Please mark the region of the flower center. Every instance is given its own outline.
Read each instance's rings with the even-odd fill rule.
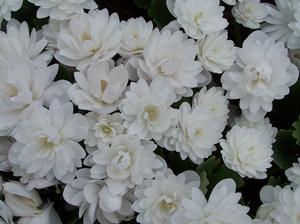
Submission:
[[[172,192],[172,194],[168,195],[162,195],[159,200],[159,209],[165,213],[166,214],[171,215],[177,210],[178,206],[177,197],[176,198],[176,193]]]
[[[18,95],[18,90],[14,85],[10,84],[7,85],[8,91],[8,93],[10,97],[13,97]]]
[[[89,40],[90,41],[91,40],[91,36],[90,33],[85,33],[81,36],[81,40],[82,42],[85,41]]]
[[[104,125],[101,127],[102,132],[107,135],[111,133],[112,132],[112,128],[110,126]]]
[[[145,107],[144,110],[143,118],[146,120],[150,121],[154,121],[158,119],[159,117],[160,112],[158,107],[154,105],[149,105]]]
[[[100,85],[99,83],[100,87],[100,91],[103,93],[107,87],[107,81],[105,80],[100,80]]]
[[[202,128],[198,128],[195,132],[195,136],[198,137],[202,137],[204,134],[204,132]]]
[[[200,24],[202,17],[203,19],[204,13],[203,11],[200,11],[194,15],[193,19],[195,23]]]
[[[125,151],[119,151],[112,160],[112,164],[114,168],[118,171],[122,171],[127,169],[130,168],[131,164],[131,157],[129,152]]]
[[[247,83],[247,89],[250,90],[254,89],[255,88],[264,88],[272,78],[272,69],[268,63],[264,63],[257,66],[247,66],[245,70],[245,74]]]
[[[160,73],[164,75],[170,76],[174,74],[176,72],[177,64],[174,60],[167,58],[165,59],[163,59],[160,63],[159,62],[157,66]]]

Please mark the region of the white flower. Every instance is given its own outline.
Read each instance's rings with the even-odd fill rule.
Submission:
[[[238,50],[236,62],[231,68],[222,75],[221,79],[223,88],[228,91],[228,97],[231,99],[240,99],[239,105],[242,110],[245,117],[251,121],[255,121],[259,120],[272,110],[272,101],[276,99],[281,99],[289,93],[289,87],[297,81],[299,74],[297,67],[291,63],[288,57],[288,53],[282,42],[275,43],[273,39],[269,37],[264,33],[260,31],[255,31],[243,42],[243,47]]]
[[[192,92],[191,88],[197,87],[201,84],[205,82],[207,78],[201,73],[202,69],[201,63],[195,60],[197,52],[194,40],[188,39],[186,35],[180,31],[173,33],[169,30],[164,30],[158,37],[154,38],[148,47],[143,51],[143,59],[138,60],[137,65],[138,68],[137,73],[140,78],[147,80],[153,80],[160,77],[166,79],[174,89],[175,93],[182,96],[191,96]]]
[[[6,204],[10,209],[14,216],[31,216],[36,214],[40,214],[42,210],[40,208],[41,204],[42,206],[42,201],[37,191],[33,190],[27,190],[24,185],[18,182],[7,182],[3,184],[3,193],[5,198],[5,202]]]
[[[213,117],[220,120],[220,122],[224,122],[224,126],[225,125],[228,118],[228,115],[229,111],[228,106],[229,102],[224,94],[224,90],[222,88],[218,87],[212,87],[208,89],[204,86],[200,91],[193,96],[193,108],[195,108],[198,106],[204,107],[208,109]]]
[[[85,158],[86,154],[83,148],[77,143],[86,137],[88,130],[88,124],[86,118],[80,114],[73,114],[73,105],[70,103],[61,104],[58,100],[54,100],[50,105],[49,110],[43,107],[35,108],[29,120],[22,121],[13,132],[13,135],[16,140],[9,153],[9,159],[11,163],[19,165],[22,169],[26,170],[26,174],[33,174],[40,178],[46,177],[50,181],[55,178],[64,182],[67,182],[72,179],[76,168],[81,167],[82,165],[81,159]]]
[[[300,49],[300,6],[298,0],[275,0],[276,7],[270,5],[269,9],[269,15],[265,20],[266,22],[263,27],[263,31],[264,31],[272,36],[277,40],[283,41],[283,42],[287,43],[287,47],[291,49]]]
[[[14,224],[13,219],[13,215],[9,208],[7,206],[3,201],[0,201],[0,224]]]
[[[190,197],[192,188],[194,187],[198,188],[200,184],[200,180],[198,174],[192,171],[186,171],[178,175],[174,175],[171,170],[168,170],[164,173],[158,172],[154,179],[149,179],[145,181],[135,189],[135,195],[137,199],[132,206],[135,211],[139,213],[137,217],[137,222],[143,224],[171,224],[171,216],[182,206],[182,202],[183,198]]]
[[[260,24],[264,21],[268,14],[267,6],[263,3],[260,3],[260,0],[244,0],[243,2],[239,3],[233,7],[232,12],[233,15],[237,22],[241,24],[245,27],[253,29],[257,29],[260,28]]]
[[[26,22],[20,23],[15,20],[11,20],[7,25],[6,29],[6,33],[0,30],[0,43],[1,47],[0,56],[0,64],[10,62],[16,63],[15,60],[20,58],[25,60],[26,59],[34,60],[38,63],[45,63],[51,60],[52,56],[49,51],[43,52],[42,53],[48,42],[44,39],[39,31],[37,32],[34,28],[30,33],[28,25]]]
[[[211,224],[216,224],[214,223],[223,224],[252,224],[252,220],[247,214],[250,208],[237,204],[241,198],[241,193],[235,193],[236,187],[235,182],[231,179],[224,179],[216,185],[210,195],[208,200],[206,200],[205,196],[200,189],[196,188],[192,188],[191,198],[184,198],[182,202],[183,207],[174,214],[172,218],[172,224],[192,223]]]
[[[62,224],[62,223],[57,213],[53,207],[53,203],[49,203],[43,207],[41,213],[31,216],[22,217],[18,220],[18,224]]]
[[[153,152],[157,147],[152,141],[140,141],[136,136],[130,135],[121,135],[114,138],[110,146],[103,147],[93,153],[93,161],[95,164],[91,169],[91,177],[97,179],[110,178],[108,185],[111,189],[130,188],[142,183],[145,178],[151,178],[154,176],[154,172],[163,166],[160,158]]]
[[[8,157],[8,153],[13,143],[13,142],[9,137],[5,136],[6,137],[0,137],[0,171],[10,171],[11,168],[9,162]]]
[[[164,134],[164,140],[158,143],[170,151],[175,151],[180,153],[180,155],[183,160],[188,157],[195,163],[200,164],[203,160],[205,158],[209,157],[216,148],[214,145],[218,143],[222,137],[222,133],[225,127],[224,118],[217,117],[215,113],[212,113],[208,106],[204,104],[202,106],[201,104],[196,106],[192,109],[188,103],[182,103],[180,107],[180,116],[178,124],[174,127]]]
[[[109,113],[115,111],[118,107],[121,101],[121,97],[127,85],[128,79],[128,73],[124,66],[120,65],[114,68],[114,62],[111,60],[107,60],[109,61],[97,63],[90,66],[86,72],[75,72],[74,76],[75,76],[76,83],[71,86],[68,92],[70,97],[74,104],[78,105],[80,109],[92,111],[98,113]]]
[[[123,33],[121,44],[121,49],[120,47],[119,53],[122,57],[127,58],[131,57],[132,56],[138,56],[142,54],[144,50],[149,44],[152,39],[159,34],[159,30],[157,28],[153,29],[153,25],[152,21],[146,22],[143,17],[138,17],[140,18],[132,18],[126,21],[122,21],[121,24],[121,29]]]
[[[49,23],[43,26],[42,29],[43,34],[46,39],[48,43],[47,48],[57,50],[57,38],[60,31],[62,29],[66,27],[68,23],[68,21],[63,21],[51,19],[49,19]]]
[[[220,0],[209,0],[211,1],[203,0],[176,0],[174,7],[174,13],[178,21],[182,26],[187,34],[191,37],[195,39],[200,39],[207,35],[213,34],[221,31],[226,28],[228,24],[227,20],[223,18],[223,12],[225,8],[222,6],[220,6]]]
[[[148,86],[145,80],[141,79],[136,83],[132,82],[130,86],[130,90],[126,92],[126,97],[123,101],[120,107],[121,115],[125,120],[124,125],[128,130],[126,131],[130,134],[136,134],[140,139],[149,140],[153,138],[156,140],[161,140],[163,132],[167,131],[168,128],[177,121],[177,110],[170,107],[175,100],[175,95],[170,87],[166,81],[161,79],[157,79]]]
[[[1,64],[0,69],[0,80],[1,78],[0,87],[0,134],[4,135],[16,126],[18,122],[29,117],[33,109],[37,105],[48,105],[51,100],[56,97],[65,101],[65,97],[64,97],[66,90],[70,85],[69,81],[63,80],[53,82],[58,70],[58,65],[56,64],[49,66],[41,62],[39,64],[31,63],[24,59],[10,61],[10,63]]]
[[[0,25],[3,19],[7,20],[5,21],[10,21],[11,19],[11,12],[13,12],[17,11],[21,8],[23,1],[24,0],[2,0],[0,3]]]
[[[275,212],[275,206],[277,203],[279,199],[279,194],[282,189],[278,186],[274,187],[267,185],[261,189],[260,194],[260,198],[263,204],[258,208],[256,215],[256,220],[255,224],[278,224],[278,223],[271,215],[274,210]]]
[[[89,169],[82,169],[77,171],[76,177],[73,181],[66,185],[63,194],[64,199],[70,204],[76,206],[80,207],[79,212],[79,217],[84,216],[83,221],[84,224],[93,224],[97,219],[99,223],[111,224],[109,223],[119,223],[123,220],[131,219],[135,212],[131,208],[132,200],[132,196],[128,193],[123,196],[118,194],[114,194],[111,192],[109,192],[104,181],[102,180],[95,180],[91,179],[89,173]]]
[[[275,126],[274,128],[270,122],[269,118],[264,118],[255,122],[253,122],[247,119],[243,116],[241,116],[235,120],[235,125],[242,127],[254,128],[266,135],[269,135],[270,137],[271,142],[273,143],[277,140],[275,138],[278,130],[277,129]]]
[[[49,16],[51,19],[64,20],[69,19],[72,15],[84,13],[84,9],[89,9],[89,10],[97,8],[97,4],[92,0],[28,0],[40,8],[37,11],[37,18],[45,18]]]
[[[237,0],[222,0],[225,4],[230,5],[232,6],[237,4]],[[238,0],[238,2],[242,2],[245,0]]]
[[[56,59],[62,63],[71,66],[76,66],[77,69],[82,69],[93,63],[107,60],[113,57],[118,51],[120,47],[120,42],[123,34],[119,28],[120,24],[118,15],[115,13],[109,16],[108,11],[104,9],[102,10],[92,10],[87,14],[85,13],[73,16],[67,25],[61,29],[57,37],[57,46],[58,50],[55,55]]]
[[[284,187],[279,193],[278,197],[278,201],[275,205],[275,209],[271,214],[272,218],[273,218],[280,224],[299,224],[300,220],[300,199],[299,201],[300,195],[300,187],[296,188],[295,190],[291,190],[289,186]]]
[[[220,142],[222,149],[221,153],[226,166],[235,171],[242,177],[246,176],[250,178],[263,179],[267,177],[266,170],[271,167],[272,157],[273,152],[272,149],[272,145],[270,140],[269,133],[265,133],[261,132],[254,128],[250,128],[244,127],[234,126],[226,135],[227,140],[223,139]]]
[[[113,139],[115,137],[119,135],[123,134],[125,127],[124,129],[123,123],[124,121],[120,114],[121,113],[106,114],[100,115],[96,113],[92,112],[85,114],[85,116],[89,123],[89,131],[88,135],[85,139],[85,144],[91,147],[98,146],[99,149],[103,143],[110,143]]]
[[[290,168],[285,171],[285,173],[289,181],[292,182],[291,185],[293,188],[297,188],[295,187],[300,186],[300,158],[298,158],[298,163],[293,163],[293,167]]]
[[[217,73],[221,73],[226,70],[230,68],[234,62],[236,54],[236,49],[232,40],[228,40],[228,36],[227,31],[222,31],[224,32],[213,34],[214,35],[209,35],[197,41],[197,45],[198,53],[197,55],[202,64],[205,69],[211,72]]]
[[[299,70],[300,68],[300,49],[294,49],[296,50],[291,50],[289,51],[289,55],[291,60],[298,68]]]

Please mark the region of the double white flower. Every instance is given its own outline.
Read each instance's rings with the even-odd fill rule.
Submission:
[[[210,195],[208,200],[206,200],[205,195],[197,188],[193,188],[191,192],[191,197],[187,197],[182,200],[182,207],[176,212],[172,218],[172,224],[192,223],[219,224],[228,224],[226,223],[235,224],[252,224],[252,220],[247,214],[250,208],[237,204],[241,198],[241,193],[235,193],[236,187],[235,182],[231,179],[224,179],[216,185]]]
[[[147,80],[153,80],[158,78],[162,78],[167,80],[174,90],[175,93],[180,96],[192,96],[192,91],[191,89],[199,86],[207,81],[207,77],[201,73],[202,69],[202,65],[199,61],[195,61],[197,51],[194,40],[190,39],[181,31],[177,31],[173,33],[169,30],[164,30],[161,34],[154,38],[148,46],[144,50],[142,59],[136,59],[133,64],[137,69],[137,77],[132,77],[136,80],[139,78]]]
[[[94,224],[96,220],[100,223],[115,223],[117,224],[124,220],[132,219],[134,212],[131,208],[133,198],[130,193],[125,194],[120,194],[110,191],[103,180],[96,180],[91,178],[90,175],[89,169],[82,169],[77,171],[76,175],[76,179],[67,184],[64,190],[63,195],[64,198],[69,204],[80,207],[79,212],[79,218],[83,217],[83,224]]]
[[[84,13],[84,9],[89,9],[89,10],[97,8],[97,4],[92,0],[28,0],[40,8],[37,11],[37,18],[45,18],[49,16],[52,19],[64,20],[69,19],[72,15]]]
[[[28,120],[21,121],[13,132],[13,135],[16,141],[9,152],[9,161],[13,164],[17,165],[22,169],[26,170],[27,174],[35,175],[36,178],[45,178],[50,181],[55,178],[64,182],[67,182],[72,179],[77,168],[82,166],[81,159],[85,158],[86,154],[84,149],[77,143],[85,138],[88,132],[88,124],[86,119],[83,115],[77,114],[73,114],[73,105],[70,103],[61,104],[58,100],[54,100],[50,105],[49,110],[43,107],[38,107],[37,106]]]
[[[236,62],[229,70],[225,72],[221,78],[223,88],[228,91],[228,97],[232,99],[240,99],[239,105],[242,110],[245,117],[251,121],[255,121],[259,120],[272,110],[272,104],[273,100],[282,98],[289,93],[289,87],[297,81],[299,74],[297,67],[291,63],[288,57],[288,53],[282,42],[275,43],[274,39],[268,36],[264,33],[260,31],[255,31],[243,42],[243,47],[238,50],[237,55]]]
[[[182,159],[186,159],[188,156],[194,163],[200,164],[203,160],[205,158],[209,157],[216,148],[214,145],[218,143],[222,136],[222,133],[225,127],[229,111],[227,106],[228,102],[225,96],[223,90],[214,87],[208,90],[204,87],[199,93],[195,95],[192,108],[188,103],[182,103],[179,109],[179,119],[178,123],[171,127],[168,131],[164,133],[164,137],[161,141],[157,142],[168,150],[179,152]]]
[[[112,191],[121,193],[128,188],[132,188],[142,183],[147,178],[153,178],[154,172],[163,167],[161,160],[154,152],[157,146],[152,141],[140,141],[136,136],[126,135],[122,135],[113,139],[113,140],[110,146],[104,146],[100,149],[94,152],[92,160],[95,164],[90,170],[92,178],[97,179],[109,178],[107,182],[108,186]]]
[[[222,6],[220,6],[220,0],[212,0],[208,1],[204,0],[177,0],[173,1],[168,1],[169,10],[177,19],[179,23],[184,29],[187,34],[191,37],[195,39],[202,39],[205,35],[209,35],[214,34],[221,31],[226,28],[228,24],[227,20],[223,18],[223,12],[225,8]]]
[[[108,61],[96,63],[92,65],[88,68],[86,72],[75,72],[74,76],[75,76],[76,83],[73,84],[68,91],[70,97],[74,104],[78,105],[79,109],[92,111],[98,113],[110,113],[116,110],[121,102],[121,98],[126,87],[128,82],[128,73],[124,66],[120,65],[114,68],[114,63],[112,60],[108,60]]]
[[[92,64],[92,63],[104,61],[113,57],[118,51],[120,47],[120,42],[122,37],[122,33],[120,29],[120,24],[118,15],[116,14],[109,15],[107,8],[102,10],[91,10],[88,14],[84,13],[72,16],[68,24],[60,29],[60,31],[57,36],[57,46],[58,50],[55,55],[56,59],[63,64],[71,66],[76,66],[77,69],[83,69]]]
[[[272,166],[271,163],[273,161],[272,157],[273,153],[272,146],[272,140],[269,133],[262,132],[255,128],[252,128],[235,126],[226,134],[226,140],[222,139],[220,142],[222,149],[221,153],[226,166],[239,173],[240,176],[244,177],[246,176],[250,178],[263,179],[267,177],[266,170]]]
[[[124,99],[120,108],[121,112],[121,116],[125,119],[124,126],[128,129],[128,133],[137,135],[140,139],[149,140],[153,137],[155,140],[159,140],[162,138],[163,132],[167,131],[170,126],[176,123],[177,119],[177,110],[172,108],[171,105],[175,100],[176,97],[171,88],[165,80],[161,79],[155,79],[149,86],[145,80],[141,79],[136,83],[132,82],[130,86],[130,91],[126,91],[126,98]]]
[[[193,187],[198,188],[200,184],[199,176],[195,172],[191,171],[187,171],[175,176],[170,169],[164,172],[159,172],[156,174],[154,179],[149,179],[145,181],[137,187],[135,191],[135,195],[137,199],[132,206],[135,211],[139,213],[137,217],[137,222],[144,224],[170,224],[172,215],[182,207],[182,201],[183,199],[191,196],[192,189]]]

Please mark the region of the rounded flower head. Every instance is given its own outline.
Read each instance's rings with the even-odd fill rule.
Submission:
[[[267,6],[263,3],[260,3],[260,0],[244,0],[243,2],[239,3],[235,6],[233,7],[232,12],[233,15],[237,22],[241,24],[245,27],[253,29],[257,29],[260,27],[260,23],[262,23],[267,16],[268,14]]]
[[[148,80],[153,80],[159,78],[163,78],[167,80],[174,90],[176,94],[186,96],[191,96],[192,92],[191,88],[197,87],[206,81],[207,77],[201,73],[202,69],[201,63],[195,60],[196,54],[197,54],[194,40],[188,39],[186,35],[180,31],[172,33],[170,30],[165,30],[158,37],[154,38],[148,47],[143,51],[143,59],[138,60],[138,68],[137,72],[139,77]]]
[[[94,64],[88,68],[86,72],[75,72],[75,77],[76,83],[71,86],[68,92],[70,97],[74,104],[78,105],[79,109],[92,111],[98,113],[109,113],[115,111],[118,107],[121,101],[121,97],[127,85],[128,79],[128,73],[124,66],[120,65],[114,68],[114,63],[111,59],[107,61]]]
[[[83,215],[84,224],[94,224],[96,220],[100,223],[115,224],[131,219],[135,213],[131,208],[133,195],[129,193],[125,194],[121,194],[114,192],[110,192],[103,180],[95,180],[90,178],[89,169],[82,169],[77,171],[76,177],[73,181],[66,185],[64,189],[63,196],[66,201],[70,204],[81,208],[79,210],[79,215],[80,219]]]
[[[197,188],[192,188],[191,198],[184,198],[182,202],[182,208],[177,211],[172,218],[172,224],[192,223],[211,224],[216,224],[214,223],[223,224],[252,224],[252,220],[247,214],[250,208],[237,204],[241,198],[241,193],[235,193],[236,186],[234,181],[231,179],[224,179],[216,185],[212,191],[208,200],[206,200],[205,195]]]
[[[122,33],[119,28],[120,23],[118,15],[116,14],[109,15],[107,9],[100,10],[92,10],[87,14],[85,13],[73,16],[65,27],[62,28],[57,36],[57,46],[58,50],[55,56],[57,60],[64,64],[71,66],[76,66],[77,69],[82,69],[95,62],[104,61],[113,57],[119,50]]]
[[[84,13],[84,9],[95,9],[97,8],[97,4],[92,0],[30,0],[28,1],[39,7],[39,8],[37,12],[37,18],[45,18],[49,16],[51,19],[64,20],[69,19],[72,15]]]
[[[135,193],[137,199],[132,206],[135,211],[139,213],[137,217],[137,222],[143,224],[170,224],[172,215],[182,206],[182,200],[187,197],[190,197],[192,188],[194,187],[198,188],[200,184],[199,176],[195,172],[191,171],[187,171],[182,173],[177,176],[173,174],[171,170],[166,170],[164,173],[158,172],[154,179],[149,179],[145,181],[140,185],[136,188]]]
[[[5,198],[5,202],[8,207],[9,207],[14,216],[30,216],[41,213],[40,205],[41,206],[42,205],[42,201],[38,193],[34,190],[27,190],[24,185],[21,184],[17,182],[7,182],[3,184],[3,193]]]
[[[273,152],[272,149],[272,145],[268,134],[261,132],[254,128],[250,128],[244,127],[234,126],[226,135],[227,140],[222,139],[220,142],[222,149],[221,153],[226,166],[235,171],[239,173],[240,176],[244,177],[246,176],[250,178],[263,179],[267,177],[266,170],[271,167],[272,157]]]
[[[293,163],[293,167],[290,168],[285,171],[285,173],[289,181],[292,182],[291,185],[293,188],[297,188],[295,187],[300,186],[300,158],[298,158],[298,163]]]
[[[228,91],[228,97],[231,99],[241,99],[239,104],[245,117],[250,120],[255,121],[259,120],[265,116],[267,112],[272,111],[272,101],[276,99],[281,99],[289,93],[289,87],[297,81],[299,74],[297,67],[291,63],[288,57],[288,53],[282,42],[275,43],[273,39],[269,37],[264,33],[260,31],[255,31],[243,42],[243,47],[238,50],[236,62],[230,69],[223,74],[221,79],[223,88]]]
[[[255,224],[278,224],[278,223],[271,215],[275,210],[275,206],[277,203],[279,199],[279,194],[282,189],[278,186],[275,187],[267,185],[261,189],[260,194],[260,200],[261,200],[263,204],[258,208],[256,215]]]
[[[198,60],[202,63],[204,68],[208,71],[215,73],[221,73],[226,70],[230,68],[234,62],[236,54],[236,49],[234,45],[233,41],[227,39],[228,35],[226,31],[220,33],[209,35],[199,40],[197,44],[198,52],[197,57],[198,55]]]
[[[95,164],[91,169],[91,177],[98,179],[106,177],[111,178],[108,186],[114,189],[115,186],[125,189],[127,187],[131,188],[138,184],[141,184],[145,178],[152,178],[154,175],[154,171],[162,167],[163,164],[154,152],[157,146],[152,141],[140,141],[136,136],[126,135],[122,135],[113,139],[111,145],[98,150],[93,153],[93,161]]]
[[[177,110],[171,108],[171,104],[175,101],[175,95],[170,87],[166,81],[161,79],[157,79],[148,86],[145,80],[141,79],[136,83],[132,82],[130,86],[130,90],[126,92],[126,98],[124,99],[120,108],[121,112],[121,116],[125,119],[124,125],[128,130],[126,131],[130,134],[136,134],[140,139],[149,140],[153,138],[156,140],[161,140],[163,132],[167,131],[170,126],[177,122]]]
[[[243,2],[244,0],[222,0],[225,4],[230,5],[232,6],[237,4],[237,1],[239,2]]]
[[[168,132],[164,133],[164,137],[163,141],[159,142],[162,146],[171,151],[175,151],[179,152],[182,159],[186,159],[188,157],[195,163],[200,164],[203,160],[205,158],[209,157],[216,148],[214,145],[218,143],[222,136],[222,133],[225,127],[225,120],[226,116],[219,118],[216,114],[211,112],[207,105],[198,105],[192,109],[188,103],[183,103],[180,107],[180,112],[178,124],[170,129]]]
[[[0,135],[6,134],[14,128],[18,122],[29,117],[34,107],[41,104],[47,105],[55,97],[62,97],[61,100],[65,99],[64,97],[66,90],[70,85],[70,83],[64,80],[53,82],[58,70],[58,65],[56,64],[49,66],[41,62],[39,65],[31,63],[24,59],[20,59],[6,64],[1,64],[0,69],[0,80],[1,78],[0,87]]]
[[[264,118],[255,122],[253,122],[247,119],[243,116],[241,116],[235,120],[235,125],[239,126],[240,127],[254,128],[266,135],[269,135],[270,139],[270,140],[273,144],[276,140],[275,138],[278,130],[277,129],[275,126],[274,128],[270,122],[269,118]]]
[[[294,224],[298,224],[300,221],[300,199],[299,201],[300,195],[300,187],[297,187],[297,188],[293,190],[288,186],[284,187],[279,193],[278,198],[278,200],[275,205],[275,210],[271,213],[271,217],[275,219],[279,224],[287,224],[285,223]]]
[[[187,34],[191,37],[195,39],[200,39],[207,35],[213,34],[218,32],[226,28],[228,24],[227,20],[223,18],[223,12],[225,8],[222,6],[220,6],[220,0],[212,0],[208,1],[204,0],[176,0],[174,7],[174,13],[178,21],[182,26]]]
[[[39,31],[37,32],[34,28],[30,33],[28,25],[26,22],[20,24],[17,20],[13,20],[8,23],[6,29],[6,33],[0,30],[0,43],[1,47],[0,56],[0,63],[11,63],[16,64],[16,60],[22,59],[24,60],[29,59],[37,62],[37,64],[41,63],[45,63],[51,60],[52,56],[49,51],[43,52],[42,53],[48,42],[44,39]]]
[[[13,12],[17,11],[21,8],[23,1],[24,0],[2,0],[0,3],[0,25],[3,19],[7,20],[5,21],[10,21],[11,19],[11,12]]]
[[[35,108],[29,120],[25,120],[19,123],[18,127],[13,131],[13,135],[16,140],[9,153],[9,159],[12,164],[19,165],[22,169],[26,170],[27,174],[33,174],[40,178],[45,177],[49,180],[53,180],[55,178],[64,182],[69,181],[73,176],[76,168],[82,165],[81,159],[85,157],[86,154],[83,148],[77,143],[86,137],[88,130],[88,125],[85,117],[79,114],[73,114],[73,105],[70,103],[60,104],[59,100],[54,100],[51,104],[48,111],[46,108],[42,107]]]
[[[124,121],[120,114],[120,113],[107,114],[101,115],[97,114],[93,112],[90,112],[85,115],[89,123],[89,131],[88,135],[85,140],[85,144],[91,147],[98,146],[96,147],[101,148],[101,145],[106,143],[110,143],[113,139],[113,138],[122,134],[123,134],[125,127],[124,129],[123,123]]]
[[[270,4],[268,17],[265,20],[266,22],[263,27],[263,31],[271,35],[274,39],[282,41],[286,43],[288,48],[293,49],[300,49],[300,8],[299,1],[295,0],[275,0],[276,7]]]
[[[193,100],[193,108],[195,108],[198,106],[200,106],[208,109],[214,118],[214,119],[218,119],[225,124],[227,120],[229,111],[228,107],[228,103],[229,103],[225,95],[224,96],[224,91],[222,88],[218,87],[213,87],[209,89],[205,87],[203,87],[199,92],[194,95]]]
[[[127,58],[131,57],[132,56],[138,56],[142,54],[144,50],[149,44],[153,38],[159,34],[159,30],[153,28],[153,24],[151,21],[147,22],[141,17],[137,18],[132,18],[126,21],[122,21],[121,24],[121,29],[123,33],[121,44],[121,49],[120,47],[119,53],[122,57]]]

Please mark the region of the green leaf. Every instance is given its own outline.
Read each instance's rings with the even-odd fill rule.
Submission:
[[[161,28],[163,27],[173,20],[174,20],[174,18],[169,11],[166,5],[166,0],[152,0],[151,7],[148,11],[148,14],[153,20],[159,28]]]
[[[267,186],[268,185],[275,186],[283,184],[282,183],[282,177],[278,176],[278,177],[271,176],[268,180]]]
[[[140,8],[143,9],[149,9],[151,6],[151,0],[135,0],[135,4]]]
[[[200,190],[204,193],[202,194],[206,194],[208,191],[209,180],[208,180],[206,171],[202,171],[200,174],[200,181],[201,179]]]
[[[208,180],[204,180],[209,182],[208,187],[207,185],[208,192],[212,192],[211,191],[217,183],[224,179],[229,178],[233,179],[236,183],[237,187],[238,188],[242,187],[245,183],[243,179],[235,172],[234,171],[227,168],[221,161],[221,159],[217,159],[216,156],[212,156],[207,160],[197,167],[196,171],[200,176],[204,175],[202,174],[204,171],[207,179]]]
[[[295,154],[297,152],[299,152],[299,147],[295,144],[295,140],[292,135],[293,131],[291,130],[280,130],[277,135],[276,137],[276,141],[273,147],[274,154],[273,156],[275,164],[279,166],[281,169],[285,170],[292,166],[292,163],[295,162],[296,158],[297,158]]]
[[[298,121],[294,122],[292,126],[295,128],[295,129],[292,134],[292,135],[296,140],[296,144],[299,145],[300,145],[300,117],[299,115]]]

